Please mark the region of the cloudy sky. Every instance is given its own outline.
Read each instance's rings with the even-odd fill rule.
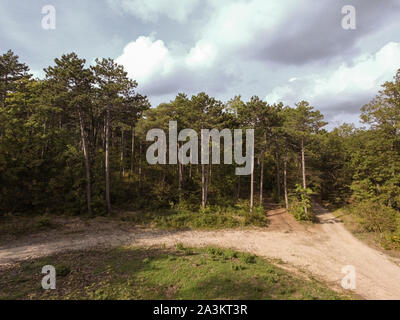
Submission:
[[[300,100],[307,100],[324,113],[331,126],[346,122],[357,122],[360,107],[376,95],[382,83],[392,79],[400,64],[400,0],[328,0],[324,1],[300,0],[54,0],[0,0],[0,53],[12,49],[21,59],[29,65],[34,75],[41,77],[43,68],[51,64],[54,58],[73,51],[92,64],[96,57],[112,57],[125,66],[130,76],[139,82],[139,92],[147,95],[154,106],[163,101],[169,101],[180,91],[190,95],[203,91],[224,101],[239,94],[246,100],[255,94],[271,103],[279,101],[291,105]],[[42,29],[42,8],[46,5],[53,5],[56,10],[56,30]],[[342,26],[342,7],[351,4],[356,10],[356,30],[345,30]]]

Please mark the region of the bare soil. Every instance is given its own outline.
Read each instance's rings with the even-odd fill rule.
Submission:
[[[187,246],[219,246],[252,253],[268,258],[278,259],[284,268],[310,273],[317,278],[326,282],[333,288],[340,289],[343,277],[342,268],[348,265],[354,266],[356,270],[356,287],[355,294],[366,299],[400,299],[400,260],[367,245],[354,237],[332,213],[317,204],[316,208],[318,220],[316,224],[299,223],[283,209],[273,209],[268,212],[270,223],[269,227],[264,229],[208,231],[163,231],[129,226],[121,222],[111,221],[106,219],[82,225],[78,220],[65,226],[59,230],[51,232],[45,232],[8,241],[0,246],[0,267],[20,261],[48,255],[63,251],[89,249],[99,247],[128,246],[173,246],[180,242]]]

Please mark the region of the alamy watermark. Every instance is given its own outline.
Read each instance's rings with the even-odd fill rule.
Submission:
[[[41,25],[44,30],[55,30],[56,28],[56,10],[54,6],[52,5],[45,5],[44,7],[43,5],[41,12],[43,16],[41,21]]]
[[[233,130],[233,137],[231,130],[227,129],[220,130],[216,129],[201,129],[200,154],[199,159],[199,141],[197,132],[192,129],[184,129],[178,133],[176,121],[169,121],[168,147],[166,133],[161,129],[153,129],[147,132],[146,141],[156,141],[147,149],[146,158],[149,164],[167,164],[167,148],[168,150],[168,164],[173,165],[179,163],[184,165],[189,164],[210,164],[210,141],[212,153],[211,164],[221,164],[221,137],[224,141],[224,164],[232,164],[234,160],[237,165],[242,166],[236,168],[236,175],[250,175],[254,169],[254,129],[246,129],[245,156],[242,151],[243,143],[242,129],[237,129]],[[185,142],[180,146],[177,142]],[[232,155],[232,150],[234,155],[234,159]]]
[[[341,11],[344,16],[342,19],[341,24],[343,29],[348,30],[355,30],[356,28],[356,10],[354,6],[350,5],[346,5],[342,7],[342,11]]]
[[[341,283],[342,287],[346,290],[355,290],[356,288],[356,271],[355,267],[351,265],[348,265],[342,268],[342,273],[346,275],[345,276],[342,280]]]
[[[44,30],[56,30],[56,8],[52,5],[49,4],[42,7],[41,12],[43,16],[42,18],[41,25]],[[344,5],[341,10],[342,15],[344,15],[341,21],[341,25],[343,29],[348,30],[356,30],[356,8],[352,5]]]
[[[41,282],[43,290],[55,290],[56,288],[56,271],[54,266],[50,265],[47,265],[42,268],[42,274],[46,274],[45,275],[42,279],[42,282]]]

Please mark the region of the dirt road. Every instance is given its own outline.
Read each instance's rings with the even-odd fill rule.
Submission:
[[[264,257],[280,259],[284,262],[283,266],[293,270],[304,270],[329,283],[331,287],[339,288],[343,277],[342,268],[348,265],[354,266],[356,271],[356,288],[355,293],[367,299],[400,299],[400,271],[399,262],[376,250],[366,245],[352,236],[334,216],[322,207],[318,207],[318,217],[320,222],[315,225],[301,225],[283,210],[273,210],[269,212],[271,224],[267,229],[253,230],[197,231],[161,231],[138,229],[110,229],[99,233],[89,232],[82,234],[57,235],[52,239],[50,234],[40,235],[30,238],[29,242],[22,240],[0,246],[0,265],[9,264],[17,261],[46,255],[66,250],[84,249],[99,246],[138,245],[148,246],[171,245],[181,242],[188,246],[198,246],[211,245],[234,248],[238,250],[251,252]]]

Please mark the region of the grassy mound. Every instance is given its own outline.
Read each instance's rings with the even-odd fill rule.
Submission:
[[[175,250],[161,249],[125,248],[106,250],[71,252],[29,261],[0,270],[0,299],[170,299],[336,299],[349,298],[333,291],[314,279],[300,278],[266,260],[250,254],[216,248],[205,248],[199,249],[185,248],[182,244],[178,244]],[[57,276],[56,290],[45,291],[41,287],[41,270],[44,265],[56,266]]]

